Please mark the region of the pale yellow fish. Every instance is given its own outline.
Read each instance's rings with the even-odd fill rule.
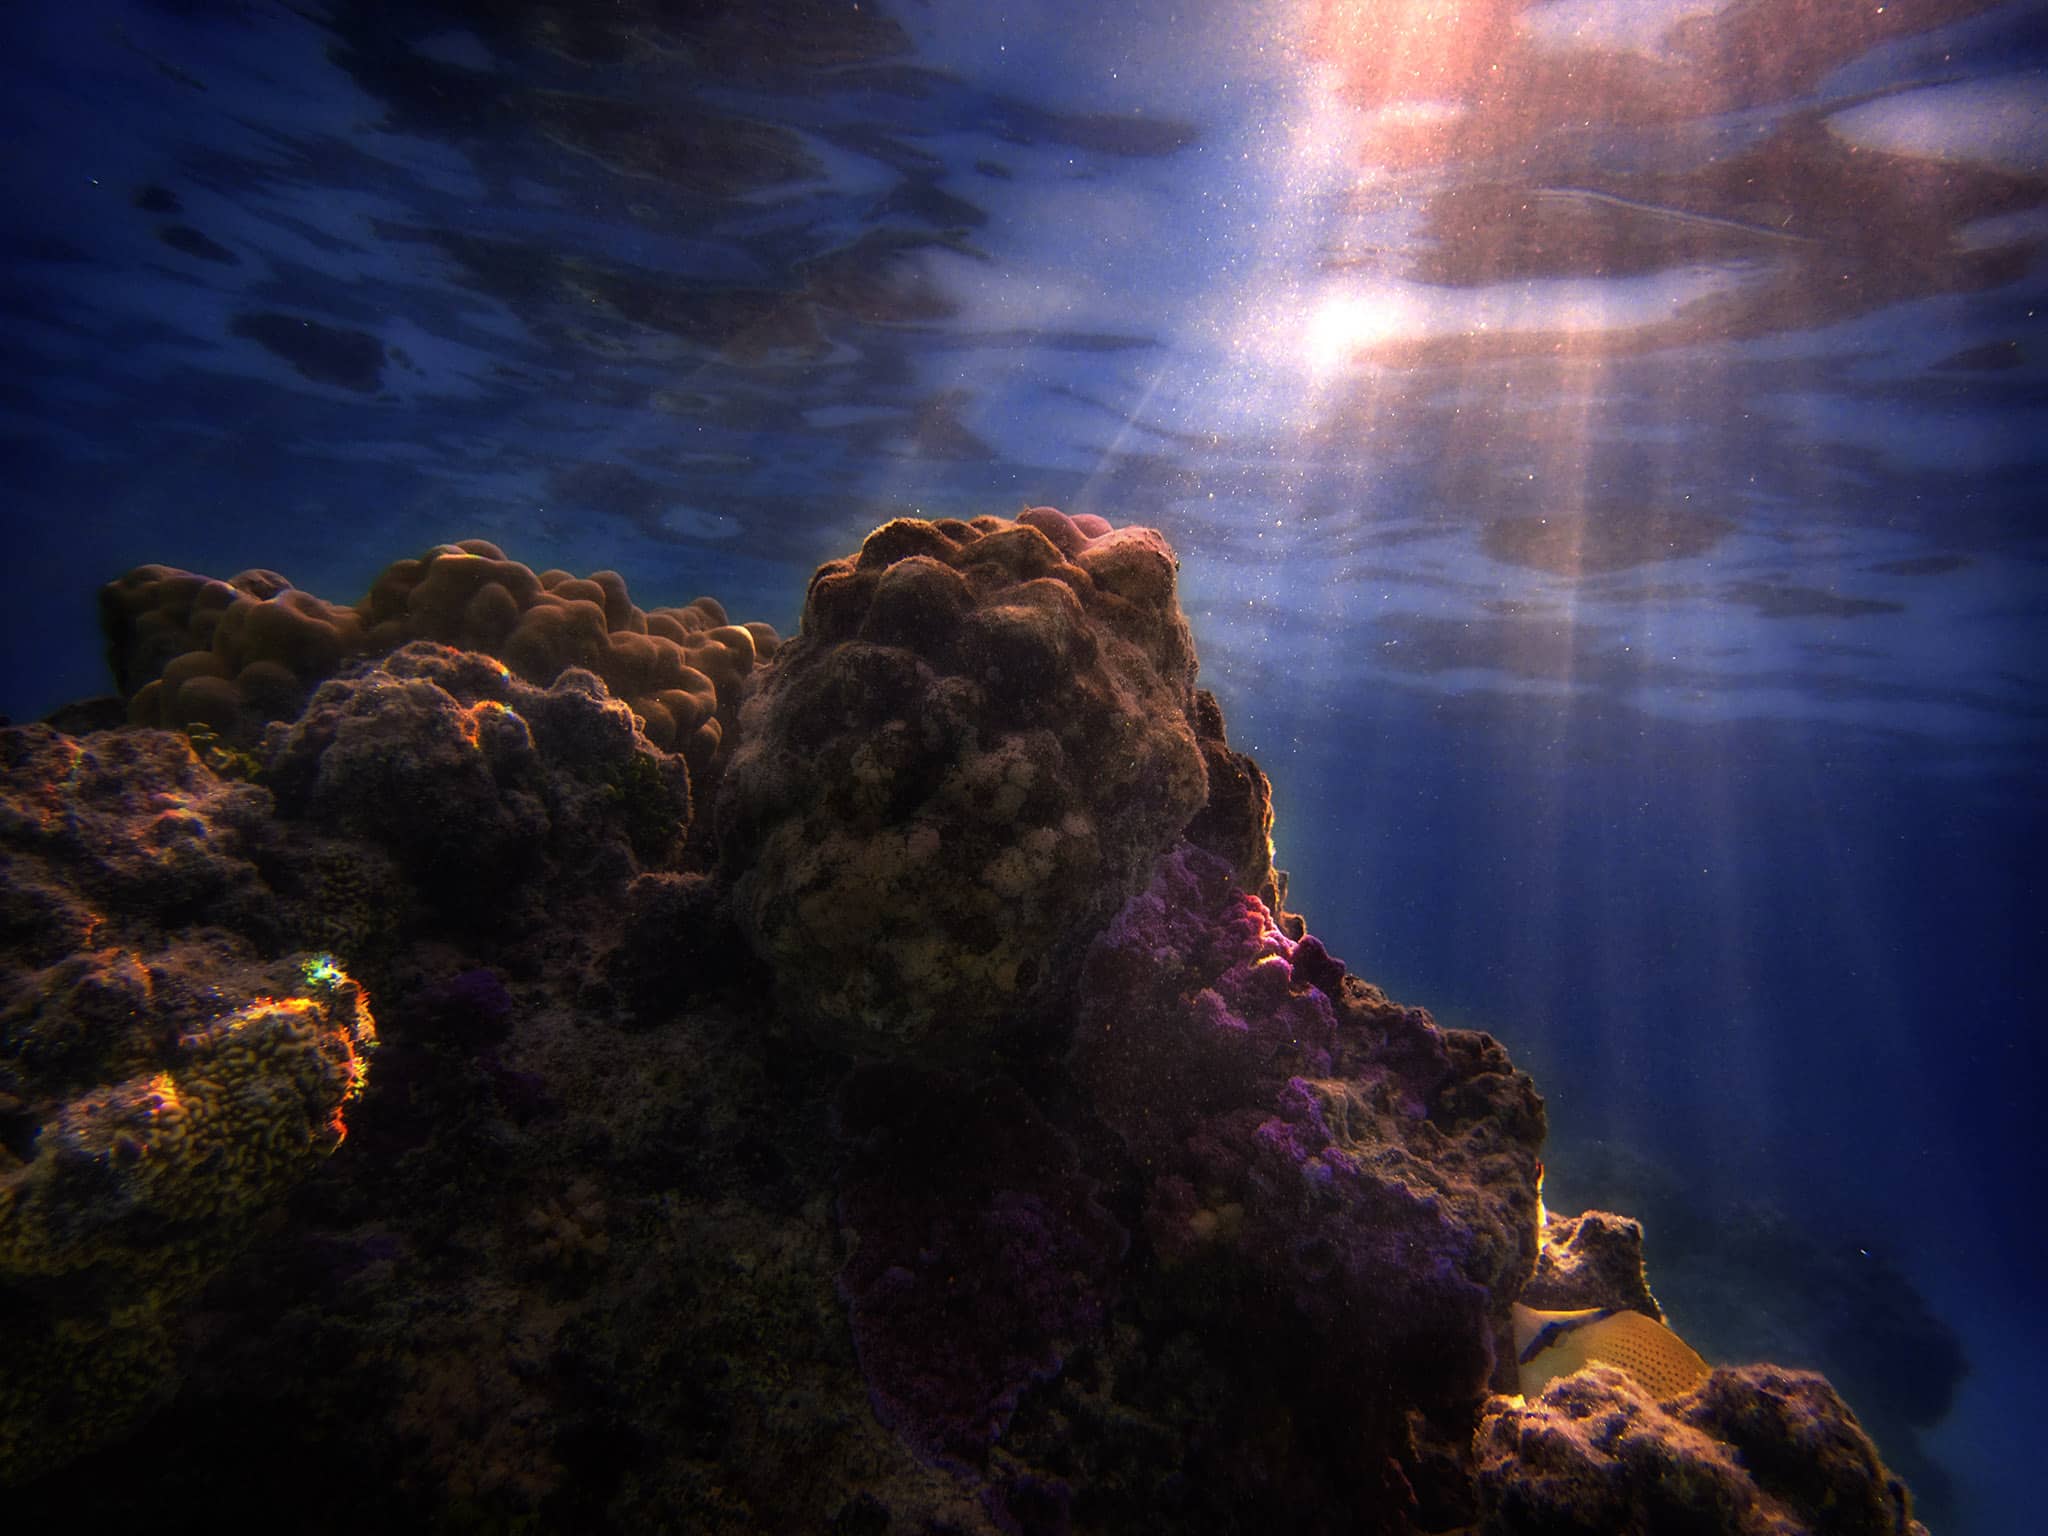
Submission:
[[[1520,1391],[1525,1398],[1535,1398],[1551,1381],[1597,1363],[1622,1369],[1657,1400],[1664,1401],[1690,1391],[1710,1372],[1707,1363],[1669,1328],[1642,1313],[1630,1310],[1598,1308],[1573,1311],[1543,1311],[1516,1304],[1512,1307]]]

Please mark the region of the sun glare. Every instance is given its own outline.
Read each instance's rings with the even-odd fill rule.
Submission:
[[[1363,354],[1381,343],[1418,332],[1422,319],[1419,303],[1385,287],[1369,287],[1331,293],[1309,311],[1302,329],[1301,352],[1311,376],[1320,386],[1353,366]]]

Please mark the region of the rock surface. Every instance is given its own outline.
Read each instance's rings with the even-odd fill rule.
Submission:
[[[1696,1390],[1664,1404],[1653,1401],[1622,1371],[1599,1366],[1556,1382],[1533,1404],[1496,1399],[1489,1405],[1478,1434],[1481,1536],[1604,1536],[1618,1532],[1695,1532],[1702,1536],[1925,1536],[1902,1485],[1891,1477],[1853,1415],[1822,1377],[1765,1365],[1716,1370]]]

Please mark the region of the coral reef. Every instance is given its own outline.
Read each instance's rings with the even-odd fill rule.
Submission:
[[[1017,1086],[1006,1081],[975,1083],[876,1066],[857,1073],[847,1086],[842,1123],[861,1146],[842,1178],[838,1213],[855,1246],[840,1278],[862,1367],[881,1415],[922,1453],[966,1466],[981,1466],[1027,1385],[1055,1374],[1069,1348],[1101,1327],[1127,1235],[1098,1201],[1070,1143],[1051,1128]]]
[[[298,590],[273,570],[248,570],[225,582],[154,564],[136,568],[101,590],[101,612],[112,670],[136,724],[182,727],[202,724],[236,740],[251,740],[265,722],[295,715],[313,688],[349,660],[376,657],[420,639],[498,658],[528,683],[546,687],[572,666],[595,674],[640,717],[650,741],[683,754],[697,774],[705,774],[736,717],[741,682],[779,643],[773,628],[759,622],[734,626],[716,600],[702,597],[683,607],[643,610],[632,604],[622,577],[607,570],[582,579],[558,569],[537,574],[485,540],[465,540],[392,564],[352,608]]]
[[[1158,534],[1032,508],[1020,521],[894,521],[871,533],[857,556],[828,563],[812,578],[800,631],[749,698],[717,808],[720,845],[742,927],[775,974],[784,1008],[859,1054],[974,1060],[987,1056],[992,1037],[1029,1029],[1064,992],[1088,938],[1204,804],[1207,777],[1194,729],[1193,644],[1175,598],[1175,558]]]
[[[1096,1110],[1151,1175],[1145,1226],[1169,1261],[1220,1244],[1269,1269],[1267,1280],[1318,1321],[1360,1320],[1420,1273],[1436,1288],[1459,1276],[1471,1288],[1449,1306],[1444,1335],[1415,1346],[1443,1367],[1452,1356],[1472,1361],[1476,1393],[1492,1367],[1486,1319],[1516,1297],[1535,1266],[1536,1177],[1545,1119],[1533,1086],[1488,1036],[1439,1029],[1423,1011],[1398,1008],[1307,941],[1291,940],[1220,859],[1185,845],[1159,862],[1149,886],[1128,903],[1090,949],[1072,1049],[1075,1075]]]
[[[1304,1325],[1317,1341],[1316,1357],[1297,1366],[1316,1401],[1345,1404],[1370,1455],[1398,1459],[1408,1411],[1442,1415],[1477,1402],[1495,1375],[1506,1312],[1535,1266],[1538,1157],[1545,1121],[1533,1086],[1489,1037],[1440,1029],[1420,1010],[1401,1009],[1343,970],[1314,940],[1292,940],[1219,858],[1185,845],[1160,861],[1148,887],[1129,902],[1092,946],[1082,980],[1072,1064],[1077,1083],[1144,1172],[1143,1227],[1162,1263],[1201,1265],[1215,1282],[1261,1299],[1237,1324],[1284,1334]]]
[[[134,713],[182,734],[67,711],[69,728],[0,731],[0,1297],[12,1352],[0,1392],[0,1470],[13,1520],[120,1529],[200,1509],[206,1522],[330,1533],[374,1529],[1095,1533],[1777,1530],[1913,1531],[1905,1493],[1820,1379],[1770,1366],[1718,1371],[1662,1402],[1599,1363],[1514,1399],[1515,1319],[1614,1306],[1658,1316],[1634,1220],[1539,1216],[1543,1103],[1497,1042],[1388,1001],[1284,911],[1269,784],[1195,680],[1171,553],[1157,534],[1031,508],[1015,519],[891,523],[818,573],[792,643],[725,625],[714,604],[642,614],[616,578],[533,574],[476,541],[395,565],[355,608],[328,607],[261,571],[222,584],[146,566],[106,594],[112,662]]]
[[[524,682],[488,656],[415,641],[382,659],[321,685],[297,720],[272,726],[258,750],[262,778],[286,816],[389,850],[417,888],[445,912],[497,926],[522,917],[519,892],[558,881],[610,895],[645,863],[658,867],[678,856],[692,817],[691,779],[682,759],[651,744],[636,713],[611,696],[595,674],[571,667],[545,689]]]
[[[1920,1448],[1919,1433],[1945,1417],[1969,1368],[1959,1338],[1885,1256],[1856,1246],[1823,1244],[1807,1224],[1756,1200],[1704,1200],[1669,1171],[1614,1143],[1578,1142],[1552,1152],[1553,1183],[1571,1203],[1596,1202],[1629,1212],[1654,1236],[1650,1253],[1660,1297],[1677,1313],[1685,1334],[1710,1360],[1772,1360],[1824,1374],[1855,1407],[1859,1420],[1912,1487],[1925,1519],[1939,1529],[1953,1499],[1947,1473]],[[1590,1301],[1543,1301],[1537,1305],[1593,1305]]]
[[[1840,1397],[1817,1375],[1766,1365],[1713,1371],[1695,1390],[1660,1405],[1620,1370],[1600,1367],[1561,1379],[1534,1402],[1492,1399],[1478,1431],[1481,1536],[1605,1536],[1617,1532],[1693,1532],[1713,1536],[1924,1536],[1903,1486],[1887,1472],[1874,1447]]]
[[[1221,708],[1209,690],[1196,690],[1195,725],[1206,768],[1207,796],[1204,806],[1183,831],[1187,841],[1218,856],[1231,866],[1233,877],[1241,889],[1260,898],[1284,933],[1297,940],[1306,936],[1304,919],[1286,910],[1287,875],[1273,865],[1271,782],[1250,756],[1230,749]]]
[[[691,814],[687,772],[591,674],[572,669],[547,690],[522,683],[491,658],[419,642],[321,686],[301,716],[237,757],[225,779],[180,735],[122,729],[75,740],[40,726],[0,733],[0,875],[0,1292],[13,1304],[23,1366],[0,1399],[0,1479],[10,1480],[129,1424],[176,1386],[180,1313],[339,1138],[339,1108],[359,1092],[371,1024],[360,990],[341,967],[289,952],[319,943],[384,978],[399,970],[405,930],[466,932],[478,950],[502,946],[573,903],[614,904],[642,864],[678,858]],[[427,991],[398,1011],[410,1035],[463,1043],[466,1019],[503,1018],[507,1007],[475,969],[452,1001]]]
[[[0,918],[7,941],[40,964],[91,947],[103,910],[117,909],[129,923],[157,932],[197,922],[261,929],[267,922],[268,893],[249,856],[255,831],[269,812],[269,796],[253,786],[222,780],[201,765],[185,738],[161,734],[103,733],[79,740],[35,725],[8,730],[0,760],[0,848],[8,878],[0,884]]]
[[[249,795],[207,779],[177,738],[117,738],[87,747],[39,727],[0,732],[0,885],[7,893],[0,937],[0,1296],[8,1321],[8,1370],[0,1375],[0,1483],[11,1483],[135,1422],[174,1386],[178,1310],[253,1237],[258,1220],[343,1140],[343,1108],[361,1092],[375,1029],[360,988],[326,956],[296,955],[265,963],[240,939],[203,923],[210,901],[226,913],[256,877],[234,850]]]
[[[0,1384],[0,1484],[14,1480],[132,1424],[175,1384],[177,1311],[248,1242],[260,1217],[343,1140],[343,1107],[360,1092],[374,1032],[359,987],[318,956],[267,968],[238,966],[232,953],[178,950],[141,955],[108,950],[101,970],[42,984],[36,1018],[9,1017],[8,1034],[68,1025],[125,992],[137,1031],[176,1039],[150,1069],[50,1102],[15,1057],[0,1064],[16,1125],[34,1124],[32,1154],[0,1163],[0,1293],[9,1299],[9,1368]]]
[[[1602,1307],[1629,1308],[1662,1322],[1664,1315],[1649,1287],[1643,1254],[1643,1230],[1640,1222],[1605,1211],[1587,1211],[1573,1218],[1549,1212],[1541,1233],[1537,1267],[1518,1298],[1527,1306],[1549,1310]]]

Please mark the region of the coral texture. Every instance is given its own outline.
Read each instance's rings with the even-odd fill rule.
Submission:
[[[590,672],[571,667],[546,689],[525,683],[488,656],[415,641],[378,662],[322,684],[297,720],[272,726],[256,755],[284,814],[390,850],[417,886],[447,913],[496,924],[521,915],[518,893],[574,870],[584,886],[619,887],[644,863],[656,867],[678,855],[693,809],[684,760],[651,744],[637,717]]]
[[[1254,759],[1229,747],[1222,711],[1212,692],[1197,690],[1195,723],[1206,769],[1207,799],[1202,809],[1184,830],[1187,841],[1224,859],[1241,889],[1261,898],[1283,932],[1297,940],[1305,937],[1304,919],[1285,910],[1287,875],[1273,865],[1271,784]]]
[[[1482,1397],[1495,1371],[1506,1312],[1534,1267],[1537,1155],[1545,1125],[1540,1099],[1489,1037],[1439,1029],[1422,1011],[1399,1008],[1343,970],[1314,939],[1292,940],[1219,858],[1185,845],[1160,860],[1147,887],[1128,902],[1088,953],[1071,1065],[1077,1084],[1141,1170],[1144,1229],[1160,1261],[1205,1275],[1204,1284],[1243,1298],[1231,1326],[1274,1341],[1272,1358],[1286,1359],[1304,1333],[1315,1341],[1312,1358],[1291,1361],[1284,1400],[1349,1415],[1364,1467],[1405,1459],[1412,1413],[1453,1422]]]
[[[1902,1484],[1890,1476],[1852,1413],[1821,1376],[1765,1365],[1713,1371],[1694,1391],[1659,1406],[1623,1371],[1601,1366],[1559,1380],[1531,1404],[1499,1397],[1490,1402],[1478,1434],[1481,1536],[1610,1536],[1617,1532],[1688,1532],[1706,1536],[1925,1536]]]
[[[127,920],[159,931],[202,920],[233,927],[262,926],[269,895],[248,855],[253,834],[270,812],[269,795],[248,784],[224,782],[200,764],[184,737],[119,731],[78,740],[35,725],[6,731],[0,769],[0,848],[9,878],[0,884],[0,913],[7,942],[44,961],[88,947],[103,908],[118,909]]]
[[[1936,1530],[1948,1523],[1956,1502],[1948,1474],[1919,1444],[1920,1433],[1946,1416],[1970,1367],[1955,1330],[1882,1253],[1827,1240],[1806,1221],[1755,1199],[1704,1200],[1688,1182],[1615,1144],[1581,1142],[1553,1150],[1552,1186],[1573,1203],[1594,1201],[1638,1219],[1651,1238],[1647,1253],[1660,1299],[1676,1310],[1682,1333],[1711,1361],[1770,1360],[1822,1373],[1853,1404],[1861,1424],[1883,1448],[1889,1465],[1910,1483],[1923,1516]],[[1542,1301],[1539,1306],[1594,1304]]]
[[[863,1054],[972,1058],[993,1038],[1025,1029],[1070,979],[1085,943],[1204,803],[1207,779],[1194,729],[1193,644],[1175,598],[1175,558],[1159,534],[1033,508],[1019,521],[893,521],[870,534],[857,556],[825,564],[811,581],[800,634],[785,647],[748,701],[717,811],[722,861],[736,883],[736,912],[756,951],[774,967],[784,1005],[822,1035]]]
[[[1519,1298],[1526,1306],[1548,1310],[1606,1307],[1631,1309],[1663,1322],[1664,1314],[1649,1288],[1644,1262],[1642,1224],[1609,1212],[1589,1211],[1573,1218],[1551,1214],[1544,1225],[1536,1269]]]
[[[1452,1394],[1482,1392],[1493,1366],[1495,1327],[1534,1269],[1537,1153],[1545,1121],[1533,1087],[1488,1037],[1439,1029],[1422,1011],[1402,1009],[1340,970],[1313,940],[1296,942],[1280,930],[1262,901],[1240,890],[1222,860],[1186,845],[1159,861],[1150,885],[1125,906],[1088,954],[1074,1048],[1074,1073],[1096,1110],[1149,1172],[1145,1230],[1169,1262],[1216,1250],[1258,1270],[1274,1298],[1322,1327],[1332,1356],[1402,1364]]]
[[[255,874],[236,854],[235,817],[250,814],[250,794],[210,783],[179,738],[115,738],[88,748],[40,728],[0,732],[0,882],[8,894],[0,946],[0,1299],[7,1311],[8,1369],[0,1375],[0,1483],[13,1482],[131,1424],[173,1386],[177,1311],[248,1242],[257,1221],[342,1141],[344,1107],[362,1090],[374,1028],[360,988],[326,957],[299,955],[267,963],[217,927],[166,933],[171,923],[203,921],[209,899],[229,910]]]
[[[547,687],[571,666],[593,672],[640,716],[652,742],[681,752],[701,776],[735,719],[742,680],[779,642],[766,624],[732,625],[718,602],[704,597],[682,607],[641,610],[615,571],[580,579],[557,569],[536,574],[484,539],[436,547],[386,568],[359,603],[346,607],[302,592],[272,570],[248,570],[225,582],[158,565],[138,566],[101,591],[101,611],[112,669],[137,724],[182,727],[203,724],[235,740],[251,740],[266,721],[294,716],[314,686],[352,659],[383,655],[411,641],[425,640],[497,657],[529,683]]]
[[[643,641],[620,585],[521,575],[482,544],[399,565],[359,608],[329,611],[263,572],[228,586],[156,572],[109,597],[124,687],[235,705],[179,734],[69,712],[75,730],[0,731],[0,1317],[0,1468],[19,1525],[136,1529],[194,1509],[220,1528],[926,1532],[1189,1536],[1252,1528],[1391,1536],[1462,1530],[1907,1531],[1904,1495],[1818,1379],[1768,1368],[1718,1372],[1659,1407],[1604,1367],[1511,1402],[1510,1304],[1653,1306],[1635,1222],[1593,1213],[1537,1227],[1542,1103],[1496,1042],[1387,1001],[1280,910],[1269,786],[1198,692],[1170,554],[1156,535],[1032,508],[1014,522],[891,523],[815,580],[800,637],[762,669],[735,749],[739,666],[707,676],[717,707],[671,750],[643,683],[608,668]],[[1935,1344],[1895,1276],[1835,1286],[1888,1342]],[[1953,1381],[1948,1353],[1914,1348],[1911,1398]],[[1658,1211],[1659,1264],[1680,1212]]]
[[[877,1066],[850,1081],[843,1111],[847,1131],[863,1144],[841,1185],[840,1215],[856,1246],[838,1282],[847,1298],[854,1339],[879,1412],[922,1453],[961,1465],[978,1466],[1004,1429],[1023,1388],[1056,1372],[1068,1348],[1100,1327],[1127,1237],[1098,1201],[1073,1149],[1008,1081],[975,1083]]]

